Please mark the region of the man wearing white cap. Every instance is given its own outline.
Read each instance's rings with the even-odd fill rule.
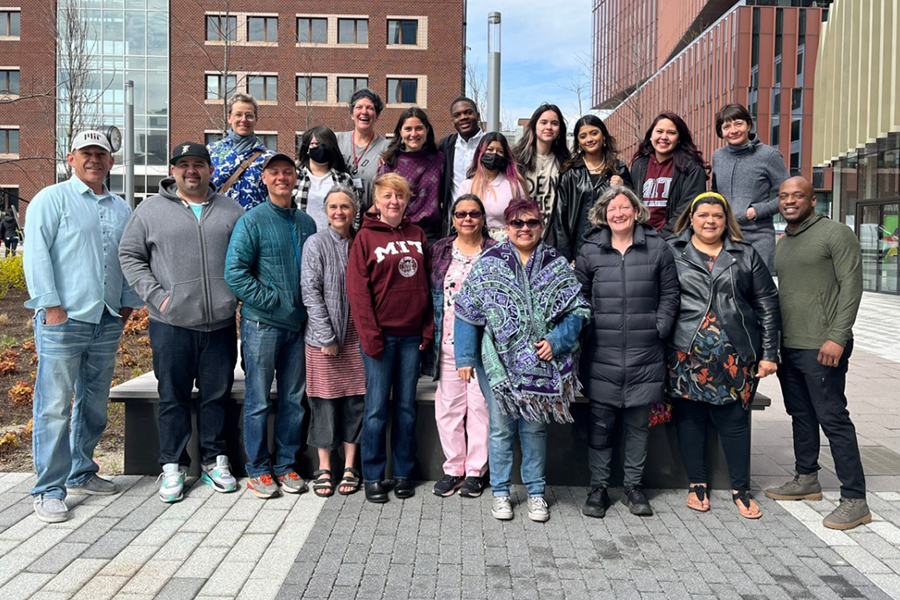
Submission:
[[[38,364],[33,403],[33,454],[37,478],[31,493],[37,518],[47,522],[66,521],[68,511],[64,500],[67,492],[108,496],[117,492],[115,483],[99,477],[92,455],[107,422],[107,404],[120,335],[132,310],[144,304],[129,287],[118,264],[118,244],[131,210],[123,199],[110,193],[104,182],[113,164],[110,142],[102,132],[84,131],[74,137],[67,160],[75,175],[67,181],[43,189],[33,199],[26,213],[24,267],[30,298],[24,305],[35,310],[34,327]]]

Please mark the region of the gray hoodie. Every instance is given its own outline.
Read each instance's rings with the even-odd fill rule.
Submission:
[[[201,331],[213,331],[226,326],[234,321],[237,300],[224,280],[225,256],[234,226],[245,211],[235,200],[219,194],[210,186],[199,221],[186,201],[177,196],[174,178],[167,178],[160,182],[159,194],[145,199],[133,212],[126,226],[119,245],[119,259],[124,275],[137,294],[146,302],[151,320],[174,326]],[[170,298],[165,311],[161,312],[160,307],[166,298]]]

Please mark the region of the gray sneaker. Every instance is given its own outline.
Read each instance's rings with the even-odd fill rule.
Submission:
[[[216,457],[216,462],[202,466],[202,471],[201,480],[204,484],[209,485],[217,492],[225,493],[235,491],[237,487],[236,479],[231,472],[228,457],[225,455],[220,455]]]
[[[863,524],[867,524],[872,521],[872,517],[865,499],[855,499],[841,498],[838,507],[823,519],[823,525],[828,528],[839,530],[848,530]]]
[[[304,479],[299,476],[295,471],[277,477],[277,482],[284,492],[295,494],[301,494],[308,491],[308,487]]]
[[[549,520],[550,514],[549,516],[548,506],[543,496],[529,496],[529,507],[528,516],[532,521],[541,522],[545,522]]]
[[[492,503],[492,508],[491,513],[494,518],[500,520],[509,520],[513,519],[513,511],[509,497],[505,496],[500,497],[494,497]]]
[[[158,479],[161,482],[158,494],[161,501],[167,503],[173,503],[181,501],[183,497],[184,481],[187,474],[178,463],[168,463],[163,466],[163,470]]]
[[[50,498],[42,495],[35,498],[33,506],[36,516],[42,521],[49,523],[65,522],[68,517],[68,510],[64,500],[57,498]]]
[[[100,477],[94,473],[88,480],[80,484],[72,486],[66,486],[70,494],[77,495],[113,495],[119,492],[115,483],[109,480]]]
[[[817,473],[805,474],[795,473],[794,479],[780,486],[766,489],[765,496],[774,500],[790,501],[799,500],[810,500],[817,501],[822,499],[821,487],[818,481]]]

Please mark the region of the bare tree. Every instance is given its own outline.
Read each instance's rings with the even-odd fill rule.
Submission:
[[[591,88],[591,79],[592,63],[590,55],[584,52],[579,52],[575,58],[579,65],[577,72],[569,78],[568,82],[562,83],[557,82],[556,85],[562,89],[572,93],[575,97],[575,107],[577,107],[577,113],[580,117],[585,114],[585,109],[588,108],[586,100],[589,95]]]
[[[475,102],[479,115],[486,116],[487,104],[487,86],[486,75],[478,71],[478,59],[474,61],[466,61],[466,84],[467,96]]]
[[[98,37],[97,32],[93,31],[86,17],[84,0],[58,0],[57,13],[53,17],[53,29],[57,42],[57,84],[56,88],[58,121],[57,136],[57,173],[61,180],[71,178],[71,168],[65,158],[72,139],[78,132],[96,123],[99,103],[105,90],[102,81],[95,80],[100,69],[97,63]]]

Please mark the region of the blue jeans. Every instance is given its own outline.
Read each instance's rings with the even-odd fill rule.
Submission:
[[[31,494],[63,499],[66,495],[66,487],[82,484],[100,469],[93,459],[93,452],[107,424],[107,412],[110,384],[113,376],[119,340],[124,326],[120,318],[105,312],[97,325],[71,319],[56,325],[45,325],[45,313],[41,309],[33,318],[38,365],[33,404],[33,454],[37,479]],[[71,427],[69,422],[71,405]]]
[[[245,450],[248,458],[246,469],[249,476],[255,478],[267,474],[282,476],[295,470],[296,456],[302,445],[302,423],[305,411],[302,402],[306,387],[305,350],[303,329],[296,332],[247,319],[241,319],[241,336],[246,378],[243,436]],[[269,450],[268,435],[268,419],[272,404],[269,393],[277,371],[277,401],[274,431],[275,458]]]
[[[158,381],[159,402],[158,417],[160,452],[159,464],[177,463],[186,468],[191,463],[186,449],[192,433],[191,413],[193,405],[197,405],[197,427],[199,435],[201,464],[215,463],[217,456],[226,454],[226,413],[230,403],[237,352],[236,327],[233,321],[226,327],[213,331],[198,331],[152,321],[149,325],[150,342],[153,353],[153,369]],[[195,381],[199,392],[196,401],[191,397]]]
[[[377,360],[363,353],[366,384],[365,409],[361,439],[361,458],[364,481],[368,483],[383,481],[387,461],[386,448],[386,430],[392,387],[394,404],[391,443],[393,477],[397,479],[408,479],[414,465],[416,450],[415,430],[416,426],[416,387],[420,371],[421,353],[419,349],[422,339],[420,335],[402,336],[384,334],[384,348],[382,360]]]
[[[521,478],[530,496],[543,496],[545,490],[546,442],[547,438],[546,425],[541,422],[533,422],[520,417],[510,417],[501,413],[497,402],[487,382],[488,378],[480,362],[476,367],[476,373],[489,409],[489,467],[491,488],[494,497],[509,497],[513,462],[513,450],[516,432],[518,431],[522,455],[521,470]]]

